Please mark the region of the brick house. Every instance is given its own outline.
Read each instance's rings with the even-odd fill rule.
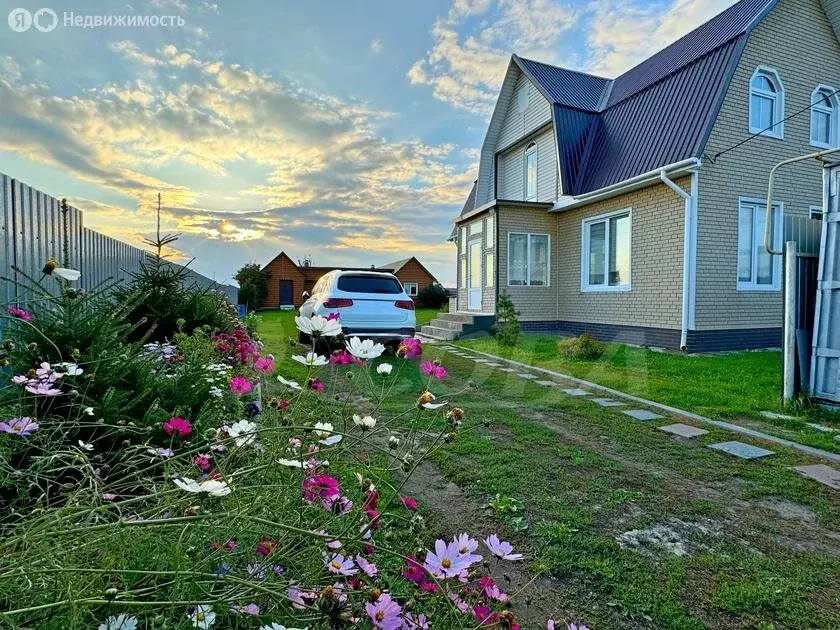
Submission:
[[[768,175],[774,165],[785,159],[840,145],[840,3],[836,0],[743,0],[614,80],[607,79],[512,56],[480,154],[479,174],[450,237],[457,245],[458,279],[456,310],[469,320],[493,313],[501,289],[513,297],[524,330],[577,334],[588,331],[603,339],[697,351],[779,346],[782,326],[781,257],[770,255],[763,246]],[[812,160],[782,170],[774,191],[771,238],[780,250],[789,221],[819,231],[819,216],[811,212],[823,203],[821,164]]]
[[[262,306],[263,308],[298,307],[304,302],[303,291],[310,292],[316,283],[324,274],[338,267],[322,266],[300,265],[282,252],[261,269],[266,276],[268,292]],[[439,282],[414,256],[377,267],[356,268],[340,267],[341,269],[353,271],[379,271],[392,273],[400,280],[408,296],[415,297],[425,288]]]

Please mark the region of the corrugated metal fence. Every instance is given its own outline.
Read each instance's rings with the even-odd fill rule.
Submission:
[[[152,257],[148,252],[84,227],[82,212],[70,206],[65,216],[60,207],[60,201],[4,174],[0,174],[0,276],[16,280],[22,280],[15,268],[38,280],[45,262],[53,257],[62,264],[67,254],[70,267],[82,271],[80,287],[90,289],[107,281],[130,282],[133,273],[139,271],[142,261]],[[184,284],[216,289],[224,293],[232,303],[237,304],[238,288],[228,285],[222,285],[188,268]],[[12,282],[0,282],[0,305],[26,300],[23,289]],[[64,229],[67,233],[67,252],[64,251]],[[54,286],[52,282],[44,286]]]

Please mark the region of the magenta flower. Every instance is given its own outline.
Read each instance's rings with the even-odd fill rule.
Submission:
[[[426,362],[422,362],[420,368],[422,373],[429,376],[432,376],[436,379],[441,380],[447,375],[447,371],[441,366],[437,365],[433,362],[429,361],[424,361]]]
[[[410,359],[418,357],[422,355],[422,344],[420,340],[416,338],[407,338],[402,341],[399,346],[397,352],[398,356]]]
[[[324,552],[322,552],[324,563],[330,573],[335,573],[344,576],[349,576],[354,575],[359,572],[352,559],[348,558],[341,554],[333,554],[331,557]]]
[[[23,321],[30,321],[33,319],[33,315],[27,311],[23,309],[13,306],[8,306],[6,309],[10,316],[19,319]]]
[[[310,389],[320,392],[323,392],[325,389],[325,385],[321,380],[317,378],[310,378],[308,381],[308,385]]]
[[[235,376],[230,381],[230,388],[234,393],[238,395],[242,395],[247,393],[251,391],[252,387],[251,383],[245,378],[240,376]]]
[[[487,576],[483,576],[477,580],[477,586],[480,588],[481,592],[485,598],[502,602],[508,601],[509,597],[498,588],[498,586],[492,578]]]
[[[414,498],[410,497],[406,497],[400,496],[399,500],[402,505],[410,510],[415,511],[418,507],[418,502]]]
[[[513,553],[513,547],[509,542],[500,540],[496,534],[492,534],[488,538],[484,540],[484,543],[492,554],[504,560],[519,560],[523,558],[523,555],[518,553]]]
[[[459,554],[458,548],[454,543],[446,544],[441,538],[435,541],[435,551],[427,550],[427,555],[424,564],[424,568],[437,578],[442,579],[457,577],[469,567],[471,563],[463,556]]]
[[[209,471],[212,465],[211,458],[211,454],[203,454],[199,453],[193,460],[193,463],[201,470],[205,472]]]
[[[356,563],[363,572],[370,577],[374,577],[379,572],[376,566],[361,555],[356,555]]]
[[[332,312],[327,315],[325,319],[328,321],[337,320],[339,320],[340,316],[340,313],[336,312]]]
[[[273,373],[275,369],[275,359],[271,355],[263,357],[258,357],[254,362],[254,368],[258,371],[262,373],[269,374]]]
[[[332,353],[329,360],[332,365],[347,365],[353,362],[353,356],[348,352],[344,349]]]
[[[401,627],[403,623],[400,617],[402,610],[398,603],[393,600],[389,594],[385,593],[378,598],[376,602],[366,604],[365,609],[373,624],[374,628],[382,630],[396,630]]]
[[[308,503],[312,504],[318,499],[330,501],[336,501],[341,497],[338,479],[327,475],[314,475],[304,479],[302,483],[302,498]]]
[[[402,576],[407,580],[412,582],[419,586],[423,582],[425,575],[424,569],[414,557],[409,557],[405,559],[405,566],[402,572]]]
[[[406,613],[404,616],[404,628],[407,630],[428,630],[430,626],[426,615],[421,614],[415,619],[411,613]]]
[[[0,422],[0,432],[10,434],[17,435],[21,437],[28,437],[39,428],[39,424],[30,417],[22,417],[18,418],[13,418],[6,422]]]
[[[181,437],[185,437],[192,432],[192,426],[186,419],[179,417],[173,417],[162,424],[164,432],[168,435],[176,434]]]

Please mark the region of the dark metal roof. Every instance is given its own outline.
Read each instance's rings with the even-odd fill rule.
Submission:
[[[513,56],[513,61],[536,85],[553,106],[553,119],[559,149],[563,194],[578,195],[611,185],[663,166],[701,155],[749,32],[776,5],[779,0],[742,0],[613,81]]]
[[[608,79],[585,73],[557,67],[520,57],[514,56],[518,59],[519,65],[532,81],[546,92],[546,98],[553,103],[592,112],[598,111],[600,101],[603,93],[610,83]]]

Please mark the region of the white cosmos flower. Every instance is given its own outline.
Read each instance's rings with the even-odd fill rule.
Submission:
[[[390,375],[392,371],[392,365],[388,363],[383,363],[377,366],[377,373],[383,375]]]
[[[277,380],[282,384],[292,389],[297,390],[302,390],[301,385],[295,381],[286,379],[278,375]]]
[[[136,630],[138,621],[136,617],[120,614],[120,615],[108,617],[105,622],[99,625],[98,630]]]
[[[328,336],[336,336],[342,332],[342,328],[338,319],[330,319],[315,314],[311,318],[299,317],[294,318],[297,327],[300,331],[313,337]]]
[[[238,421],[230,426],[228,429],[228,435],[234,438],[237,446],[243,446],[252,444],[255,440],[257,436],[257,425],[254,423],[244,419]]]
[[[269,625],[260,626],[259,630],[308,630],[308,627],[303,629],[297,628],[288,627],[278,623],[274,622]]]
[[[85,415],[92,416],[94,415],[94,411],[93,407],[86,407],[82,410]]]
[[[299,468],[303,468],[303,463],[299,460],[281,458],[277,460],[278,464],[285,466]]]
[[[213,479],[209,479],[199,482],[194,479],[186,478],[174,480],[175,485],[187,492],[198,494],[205,493],[215,497],[220,497],[225,496],[231,493],[231,489],[226,482]]]
[[[292,359],[310,367],[327,365],[330,361],[325,357],[309,351],[305,356],[299,355],[292,356]]]
[[[88,451],[92,451],[94,450],[94,446],[90,443],[86,443],[81,440],[78,440],[78,444],[81,449]]]
[[[357,337],[352,337],[346,344],[348,351],[353,355],[362,359],[374,359],[380,356],[385,350],[384,345],[377,343],[370,339],[361,340]]]
[[[332,445],[341,441],[343,436],[333,433],[334,426],[330,423],[319,422],[314,425],[313,430],[314,434],[318,437],[320,443],[326,445]]]
[[[212,627],[215,622],[216,615],[210,606],[202,605],[198,605],[193,612],[188,614],[189,617],[195,627],[201,630],[207,630]]]
[[[353,419],[354,424],[358,426],[364,430],[371,429],[375,427],[377,421],[371,416],[364,416],[364,417],[354,414]]]
[[[78,366],[77,364],[68,362],[62,362],[54,365],[54,367],[58,367],[63,368],[62,373],[69,376],[77,376],[83,374],[83,369]]]
[[[438,409],[449,404],[446,401],[441,403],[428,402],[421,405],[424,409],[433,410]],[[431,397],[431,402],[437,399],[431,392],[427,392],[428,396]]]
[[[82,273],[77,270],[66,268],[56,267],[51,273],[65,280],[72,282],[78,281]]]

